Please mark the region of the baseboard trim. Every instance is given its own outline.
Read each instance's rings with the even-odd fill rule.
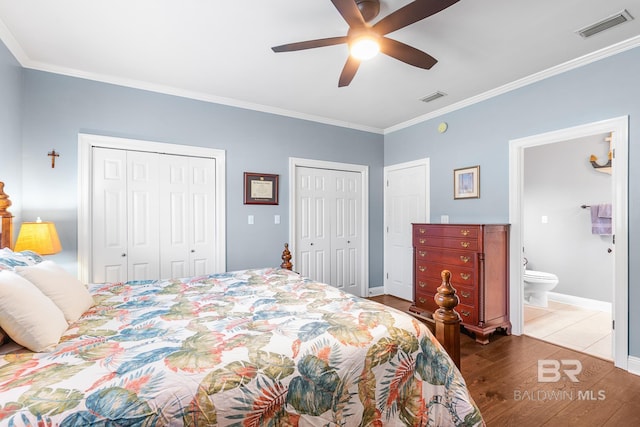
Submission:
[[[549,300],[562,303],[581,307],[587,309],[596,310],[605,312],[610,313],[612,312],[612,304],[610,303],[586,298],[563,294],[553,292],[549,292],[548,295]]]
[[[376,287],[370,287],[368,290],[368,296],[378,296],[383,295],[385,294],[384,290],[384,286],[378,286]]]
[[[636,375],[640,376],[640,359],[639,357],[629,356],[628,359],[628,363],[627,368],[628,372]]]

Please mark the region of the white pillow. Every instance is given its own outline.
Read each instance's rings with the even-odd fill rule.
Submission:
[[[71,323],[79,319],[82,314],[94,305],[93,298],[85,286],[75,277],[53,262],[48,260],[35,265],[27,267],[16,267],[15,271],[23,277],[31,282],[55,303],[63,313],[67,321]]]
[[[0,327],[17,343],[35,352],[45,351],[58,344],[61,337],[67,329],[68,325],[61,310],[33,284],[14,272],[5,270],[0,272]]]

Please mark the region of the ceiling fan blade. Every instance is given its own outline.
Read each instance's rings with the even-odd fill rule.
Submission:
[[[338,87],[343,87],[349,85],[353,79],[360,65],[360,61],[356,59],[351,56],[349,56],[347,60],[340,76],[339,81]]]
[[[365,22],[363,17],[355,1],[353,0],[331,0],[334,5],[343,18],[351,28],[365,27]]]
[[[302,50],[315,48],[335,45],[345,43],[347,42],[347,36],[342,36],[340,37],[336,37],[320,39],[299,42],[293,43],[272,47],[273,52],[285,52]]]
[[[429,69],[438,62],[437,60],[430,55],[418,49],[398,41],[384,37],[383,36],[380,40],[380,51],[385,54],[408,64],[425,69]]]
[[[377,22],[372,28],[378,35],[385,35],[426,18],[439,12],[458,2],[460,0],[416,0],[399,9]]]

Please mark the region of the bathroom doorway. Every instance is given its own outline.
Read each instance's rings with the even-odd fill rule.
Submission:
[[[627,177],[628,117],[613,119],[510,141],[510,221],[512,225],[510,307],[514,334],[527,333],[524,322],[535,316],[540,324],[543,316],[547,316],[558,333],[557,337],[566,336],[575,339],[571,331],[572,326],[562,316],[579,319],[584,316],[593,318],[597,326],[589,326],[586,322],[578,327],[591,337],[611,331],[611,358],[617,367],[627,370],[628,348],[627,325],[628,313],[626,304],[628,292],[627,209]],[[592,178],[610,180],[606,185],[610,192],[615,240],[598,235],[591,235],[590,212],[586,206],[595,203],[602,204],[601,195],[590,197],[589,185],[572,184],[572,168],[566,163],[564,171],[559,152],[565,150],[590,167],[589,156],[594,154],[600,159],[597,164],[606,163],[608,146],[593,154],[591,146],[584,145],[584,150],[580,148],[580,141],[612,135],[611,148],[616,150],[611,175]],[[582,223],[585,232],[578,241],[592,243],[592,252],[605,251],[598,256],[612,267],[596,269],[607,277],[596,279],[604,283],[593,285],[593,292],[587,292],[585,297],[554,301],[558,296],[576,294],[575,290],[584,284],[585,279],[580,280],[580,276],[586,274],[585,259],[577,255],[581,250],[560,249],[554,254],[553,227],[559,226],[555,233],[566,239],[577,239],[566,237],[572,232],[579,232]],[[525,257],[529,261],[531,269],[562,271],[557,278],[569,287],[558,285],[558,290],[546,312],[541,310],[532,314],[524,304],[523,278]],[[549,203],[544,203],[545,195],[528,194],[541,189],[526,188],[536,180],[554,188],[555,195]],[[611,304],[611,316],[617,328],[613,329],[606,317],[592,317],[605,306],[608,298]],[[559,176],[549,182],[543,171],[551,174],[552,164],[560,168]],[[585,303],[592,312],[580,313],[573,311],[576,303]],[[588,303],[605,299],[605,305],[589,307]],[[534,228],[535,238],[529,237],[527,228]],[[560,344],[581,350],[567,342],[556,342]],[[530,250],[535,258],[526,255]],[[535,178],[530,177],[532,168]]]
[[[613,298],[613,250],[611,218],[612,180],[610,167],[606,168],[610,133],[601,133],[568,140],[524,148],[523,213],[524,317],[523,334],[612,361],[611,309]],[[588,160],[592,154],[605,161],[595,162],[596,168]],[[591,210],[593,206],[596,223],[592,225]],[[598,208],[603,212],[598,217]]]

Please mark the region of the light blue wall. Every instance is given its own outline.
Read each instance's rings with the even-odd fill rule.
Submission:
[[[9,210],[19,221],[21,202],[21,172],[22,168],[21,155],[22,77],[22,69],[17,61],[4,45],[0,42],[0,181],[5,182],[5,192],[11,196],[12,204]]]
[[[640,357],[640,311],[635,309],[640,303],[640,263],[634,261],[640,257],[640,167],[640,152],[637,148],[640,134],[640,48],[636,48],[471,106],[419,124],[385,135],[385,166],[429,156],[431,167],[431,221],[438,222],[441,214],[448,214],[451,222],[508,222],[509,178],[508,141],[514,139],[622,116],[629,115],[629,306],[635,308],[629,310],[630,355]],[[481,168],[481,199],[454,200],[452,196],[452,169],[479,164]],[[445,134],[438,134],[436,128],[440,121],[448,121],[449,129]]]
[[[288,157],[297,157],[368,165],[370,169],[370,270],[371,284],[382,285],[382,180],[383,136],[376,134],[242,109],[31,70],[24,70],[23,163],[24,218],[33,219],[38,215],[56,222],[65,252],[56,256],[57,261],[68,265],[75,262],[77,254],[77,141],[79,132],[222,149],[226,150],[227,168],[227,270],[260,266],[278,265],[283,243],[288,241],[289,224],[288,171]],[[276,206],[243,205],[243,171],[280,174],[280,204]],[[47,153],[53,148],[61,154],[52,170]],[[255,225],[247,225],[248,214],[255,215]],[[273,214],[281,215],[281,224],[274,225]]]

